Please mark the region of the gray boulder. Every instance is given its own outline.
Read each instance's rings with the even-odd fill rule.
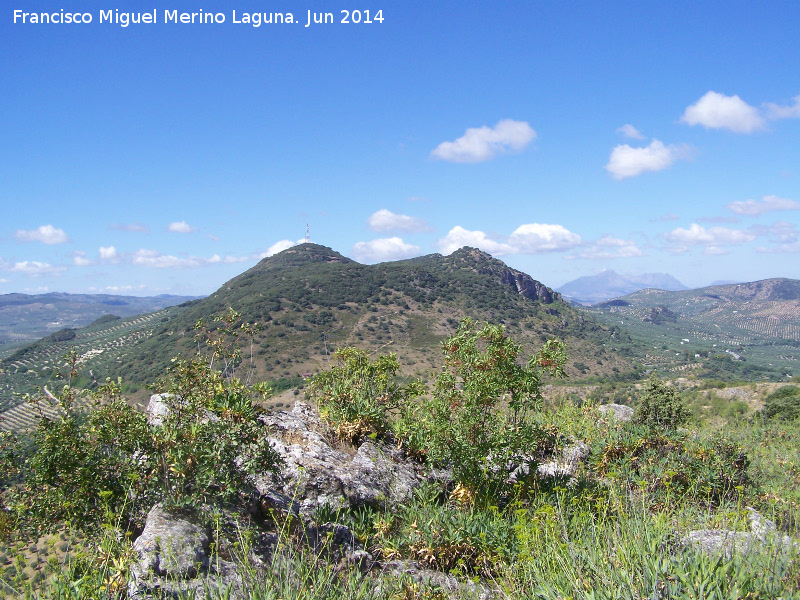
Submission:
[[[715,556],[720,555],[730,558],[735,554],[745,554],[770,548],[778,552],[788,551],[793,548],[800,548],[800,545],[789,536],[780,534],[777,530],[775,523],[765,517],[752,508],[747,507],[751,532],[734,531],[725,529],[699,530],[691,531],[680,539],[681,545],[686,548],[693,548],[707,554]]]
[[[256,476],[253,480],[257,493],[268,508],[274,505],[289,506],[304,515],[310,515],[316,510],[326,505],[334,510],[347,507],[371,506],[375,507],[396,505],[411,497],[413,490],[426,479],[420,465],[407,457],[401,450],[389,444],[377,441],[365,441],[356,449],[340,445],[326,429],[310,406],[302,402],[297,402],[292,412],[275,412],[260,416],[260,420],[273,431],[270,442],[284,462],[278,473]]]
[[[133,548],[137,555],[131,566],[131,576],[128,586],[129,598],[176,597],[188,593],[203,597],[205,589],[232,590],[240,589],[241,579],[234,565],[220,559],[210,560],[211,533],[209,527],[198,522],[196,515],[190,511],[168,511],[157,504],[149,511],[143,533],[134,541]]]
[[[576,441],[565,447],[562,453],[561,460],[553,460],[540,464],[537,468],[537,474],[541,479],[550,478],[565,478],[570,479],[570,483],[574,483],[574,476],[581,464],[585,462],[589,454],[590,448],[585,442],[580,441]]]
[[[500,590],[494,590],[479,582],[474,582],[468,579],[460,579],[452,575],[437,571],[424,568],[416,561],[399,561],[388,561],[382,565],[381,574],[384,580],[391,578],[395,583],[397,579],[406,580],[425,587],[430,587],[442,591],[447,598],[462,600],[490,600],[494,598],[503,598],[507,596]],[[378,584],[377,589],[381,593],[385,584]]]
[[[621,422],[627,422],[633,419],[634,413],[634,409],[628,406],[611,403],[611,404],[600,405],[598,408],[599,412],[605,417],[614,419]]]

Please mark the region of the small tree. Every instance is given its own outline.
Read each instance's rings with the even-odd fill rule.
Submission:
[[[540,407],[542,378],[547,373],[555,377],[565,377],[564,368],[567,357],[563,343],[554,339],[547,341],[541,350],[525,364],[518,363],[521,347],[506,335],[503,327],[487,324],[479,328],[471,319],[463,319],[457,333],[442,343],[445,365],[436,382],[433,397],[428,404],[416,413],[427,433],[425,452],[430,459],[452,466],[457,482],[472,491],[488,491],[504,486],[512,469],[524,458],[530,463],[541,438],[541,433],[531,418],[532,412]]]
[[[677,429],[688,421],[690,412],[677,390],[655,377],[651,377],[645,387],[643,396],[635,409],[633,422],[647,426],[652,429],[667,430]]]

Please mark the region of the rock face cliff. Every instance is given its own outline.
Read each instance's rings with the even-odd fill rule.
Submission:
[[[498,282],[511,287],[520,295],[532,300],[548,304],[562,301],[561,295],[525,273],[509,267],[503,262],[476,248],[465,247],[444,258],[443,262],[451,264],[453,268],[469,268],[480,274],[493,276]]]

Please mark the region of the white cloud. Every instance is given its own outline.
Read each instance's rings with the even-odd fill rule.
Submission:
[[[372,231],[381,232],[390,232],[395,231],[411,233],[430,231],[431,229],[427,222],[423,219],[393,213],[386,209],[381,209],[370,216],[367,221],[368,226]]]
[[[184,221],[180,221],[178,222],[173,222],[168,225],[168,231],[172,232],[183,233],[191,233],[196,229]]]
[[[580,236],[557,224],[546,224],[533,223],[520,225],[509,237],[508,242],[515,249],[515,253],[534,254],[564,250],[580,245],[582,241]]]
[[[769,103],[765,104],[766,113],[768,118],[772,120],[776,120],[788,118],[800,118],[800,95],[793,98],[794,102],[792,105],[785,106]]]
[[[189,268],[200,267],[207,263],[206,259],[192,256],[183,258],[159,253],[158,251],[145,249],[140,249],[131,255],[131,261],[133,265],[149,268]]]
[[[92,264],[92,261],[86,258],[86,253],[82,251],[75,251],[73,255],[73,263],[77,266],[87,266]]]
[[[755,240],[757,236],[755,232],[721,227],[706,228],[693,222],[688,229],[677,228],[670,232],[664,234],[664,238],[672,244],[671,251],[676,252],[686,252],[691,246],[705,245],[710,253],[718,253],[720,246],[749,242]]]
[[[38,277],[48,275],[57,275],[64,271],[65,267],[54,266],[50,264],[36,261],[22,261],[6,267],[8,271],[25,274],[31,277]]]
[[[681,122],[691,125],[700,125],[710,129],[726,129],[736,133],[750,133],[764,129],[766,124],[764,119],[756,108],[747,104],[738,95],[728,96],[710,90],[694,104],[687,108],[681,118]]]
[[[16,239],[20,241],[27,242],[37,241],[45,244],[52,245],[69,242],[69,238],[65,232],[61,229],[56,228],[49,224],[43,225],[34,230],[17,230],[15,234]]]
[[[756,251],[762,253],[800,253],[800,241],[796,241],[794,242],[781,244],[778,246],[773,248],[759,247],[756,248]]]
[[[252,259],[247,256],[238,256],[227,255],[223,257],[217,254],[215,254],[206,261],[210,264],[216,264],[220,263],[225,264],[232,264],[244,262]]]
[[[459,226],[454,226],[445,237],[438,240],[438,245],[442,254],[448,255],[462,247],[467,246],[476,247],[495,256],[501,256],[505,254],[512,254],[516,252],[512,246],[491,239],[482,231],[473,231],[467,230]]]
[[[466,163],[475,163],[489,160],[500,154],[511,151],[518,152],[522,150],[538,136],[527,122],[506,119],[499,122],[492,128],[485,126],[467,129],[464,135],[452,142],[444,142],[438,145],[431,153],[431,157],[449,162]]]
[[[295,242],[288,240],[281,240],[271,245],[265,252],[264,252],[259,255],[259,258],[263,259],[274,255],[295,245],[300,242]]]
[[[107,247],[99,247],[99,255],[101,260],[110,261],[116,261],[120,258],[118,252],[114,246],[109,246]]]
[[[568,257],[569,258],[600,259],[629,258],[643,256],[646,254],[640,249],[639,249],[634,241],[614,238],[610,235],[604,235],[587,246],[576,254]]]
[[[149,233],[150,230],[148,226],[142,223],[138,222],[132,223],[115,223],[110,225],[109,229],[113,230],[129,232]]]
[[[447,255],[464,246],[476,247],[495,256],[501,256],[507,254],[536,254],[566,250],[582,244],[580,236],[557,224],[546,224],[532,223],[521,225],[503,242],[492,239],[480,230],[471,231],[458,226],[451,229],[445,237],[438,240],[438,245],[442,253]]]
[[[691,157],[691,148],[686,145],[672,145],[666,146],[659,140],[653,139],[649,146],[645,147],[634,148],[626,144],[618,145],[613,149],[608,162],[605,168],[615,179],[620,180],[639,175],[647,171],[659,171],[667,168],[677,160],[682,159],[687,159]]]
[[[616,132],[628,138],[633,139],[638,139],[640,140],[645,139],[645,136],[640,132],[631,124],[625,124],[616,130]]]
[[[749,199],[745,201],[735,201],[724,206],[733,212],[741,215],[756,216],[769,211],[786,210],[800,210],[800,203],[789,199],[780,198],[773,195],[768,195],[763,197],[760,201]]]
[[[397,237],[374,239],[368,242],[358,242],[353,247],[353,255],[358,262],[371,263],[405,259],[414,257],[420,255],[420,248],[414,245],[405,243],[401,238]]]

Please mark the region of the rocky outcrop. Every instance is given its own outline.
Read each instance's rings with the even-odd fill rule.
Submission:
[[[533,300],[548,304],[561,300],[561,295],[524,273],[513,269],[506,268],[501,272],[500,277],[502,283],[514,287],[519,294]]]
[[[128,586],[129,598],[174,597],[184,594],[193,594],[197,597],[203,597],[204,589],[236,591],[241,585],[241,577],[232,563],[219,559],[211,560],[210,547],[212,538],[210,528],[199,521],[197,515],[190,511],[167,511],[159,503],[149,511],[143,532],[132,545],[137,556],[131,565],[131,575]]]
[[[541,478],[567,478],[572,481],[580,466],[585,462],[589,455],[590,449],[586,443],[581,441],[576,441],[565,447],[562,454],[561,460],[552,460],[539,465],[537,468],[537,475]]]
[[[681,545],[686,548],[693,548],[710,555],[715,556],[721,555],[729,559],[735,554],[745,554],[770,549],[776,552],[781,552],[800,547],[791,537],[779,533],[774,523],[753,509],[747,508],[751,532],[722,529],[700,530],[691,531],[680,539]]]
[[[271,442],[284,463],[278,473],[256,476],[253,481],[258,495],[263,498],[267,507],[290,503],[300,514],[309,515],[325,505],[334,510],[350,507],[369,506],[375,507],[396,505],[409,498],[413,492],[425,479],[420,465],[407,457],[403,452],[390,444],[369,440],[363,442],[356,448],[349,448],[338,445],[331,435],[326,435],[325,428],[309,405],[298,401],[291,412],[275,412],[260,416],[261,421],[273,431]]]
[[[632,420],[635,412],[633,408],[628,406],[611,403],[611,404],[600,405],[598,409],[603,417],[611,418],[620,422],[627,422]]]
[[[447,598],[463,600],[490,600],[494,598],[502,598],[506,596],[499,590],[494,590],[481,583],[461,579],[445,573],[424,568],[417,561],[390,561],[383,564],[381,572],[384,578],[401,579],[409,580],[421,586],[428,586],[444,592]],[[380,584],[376,587],[381,591],[382,585]]]

